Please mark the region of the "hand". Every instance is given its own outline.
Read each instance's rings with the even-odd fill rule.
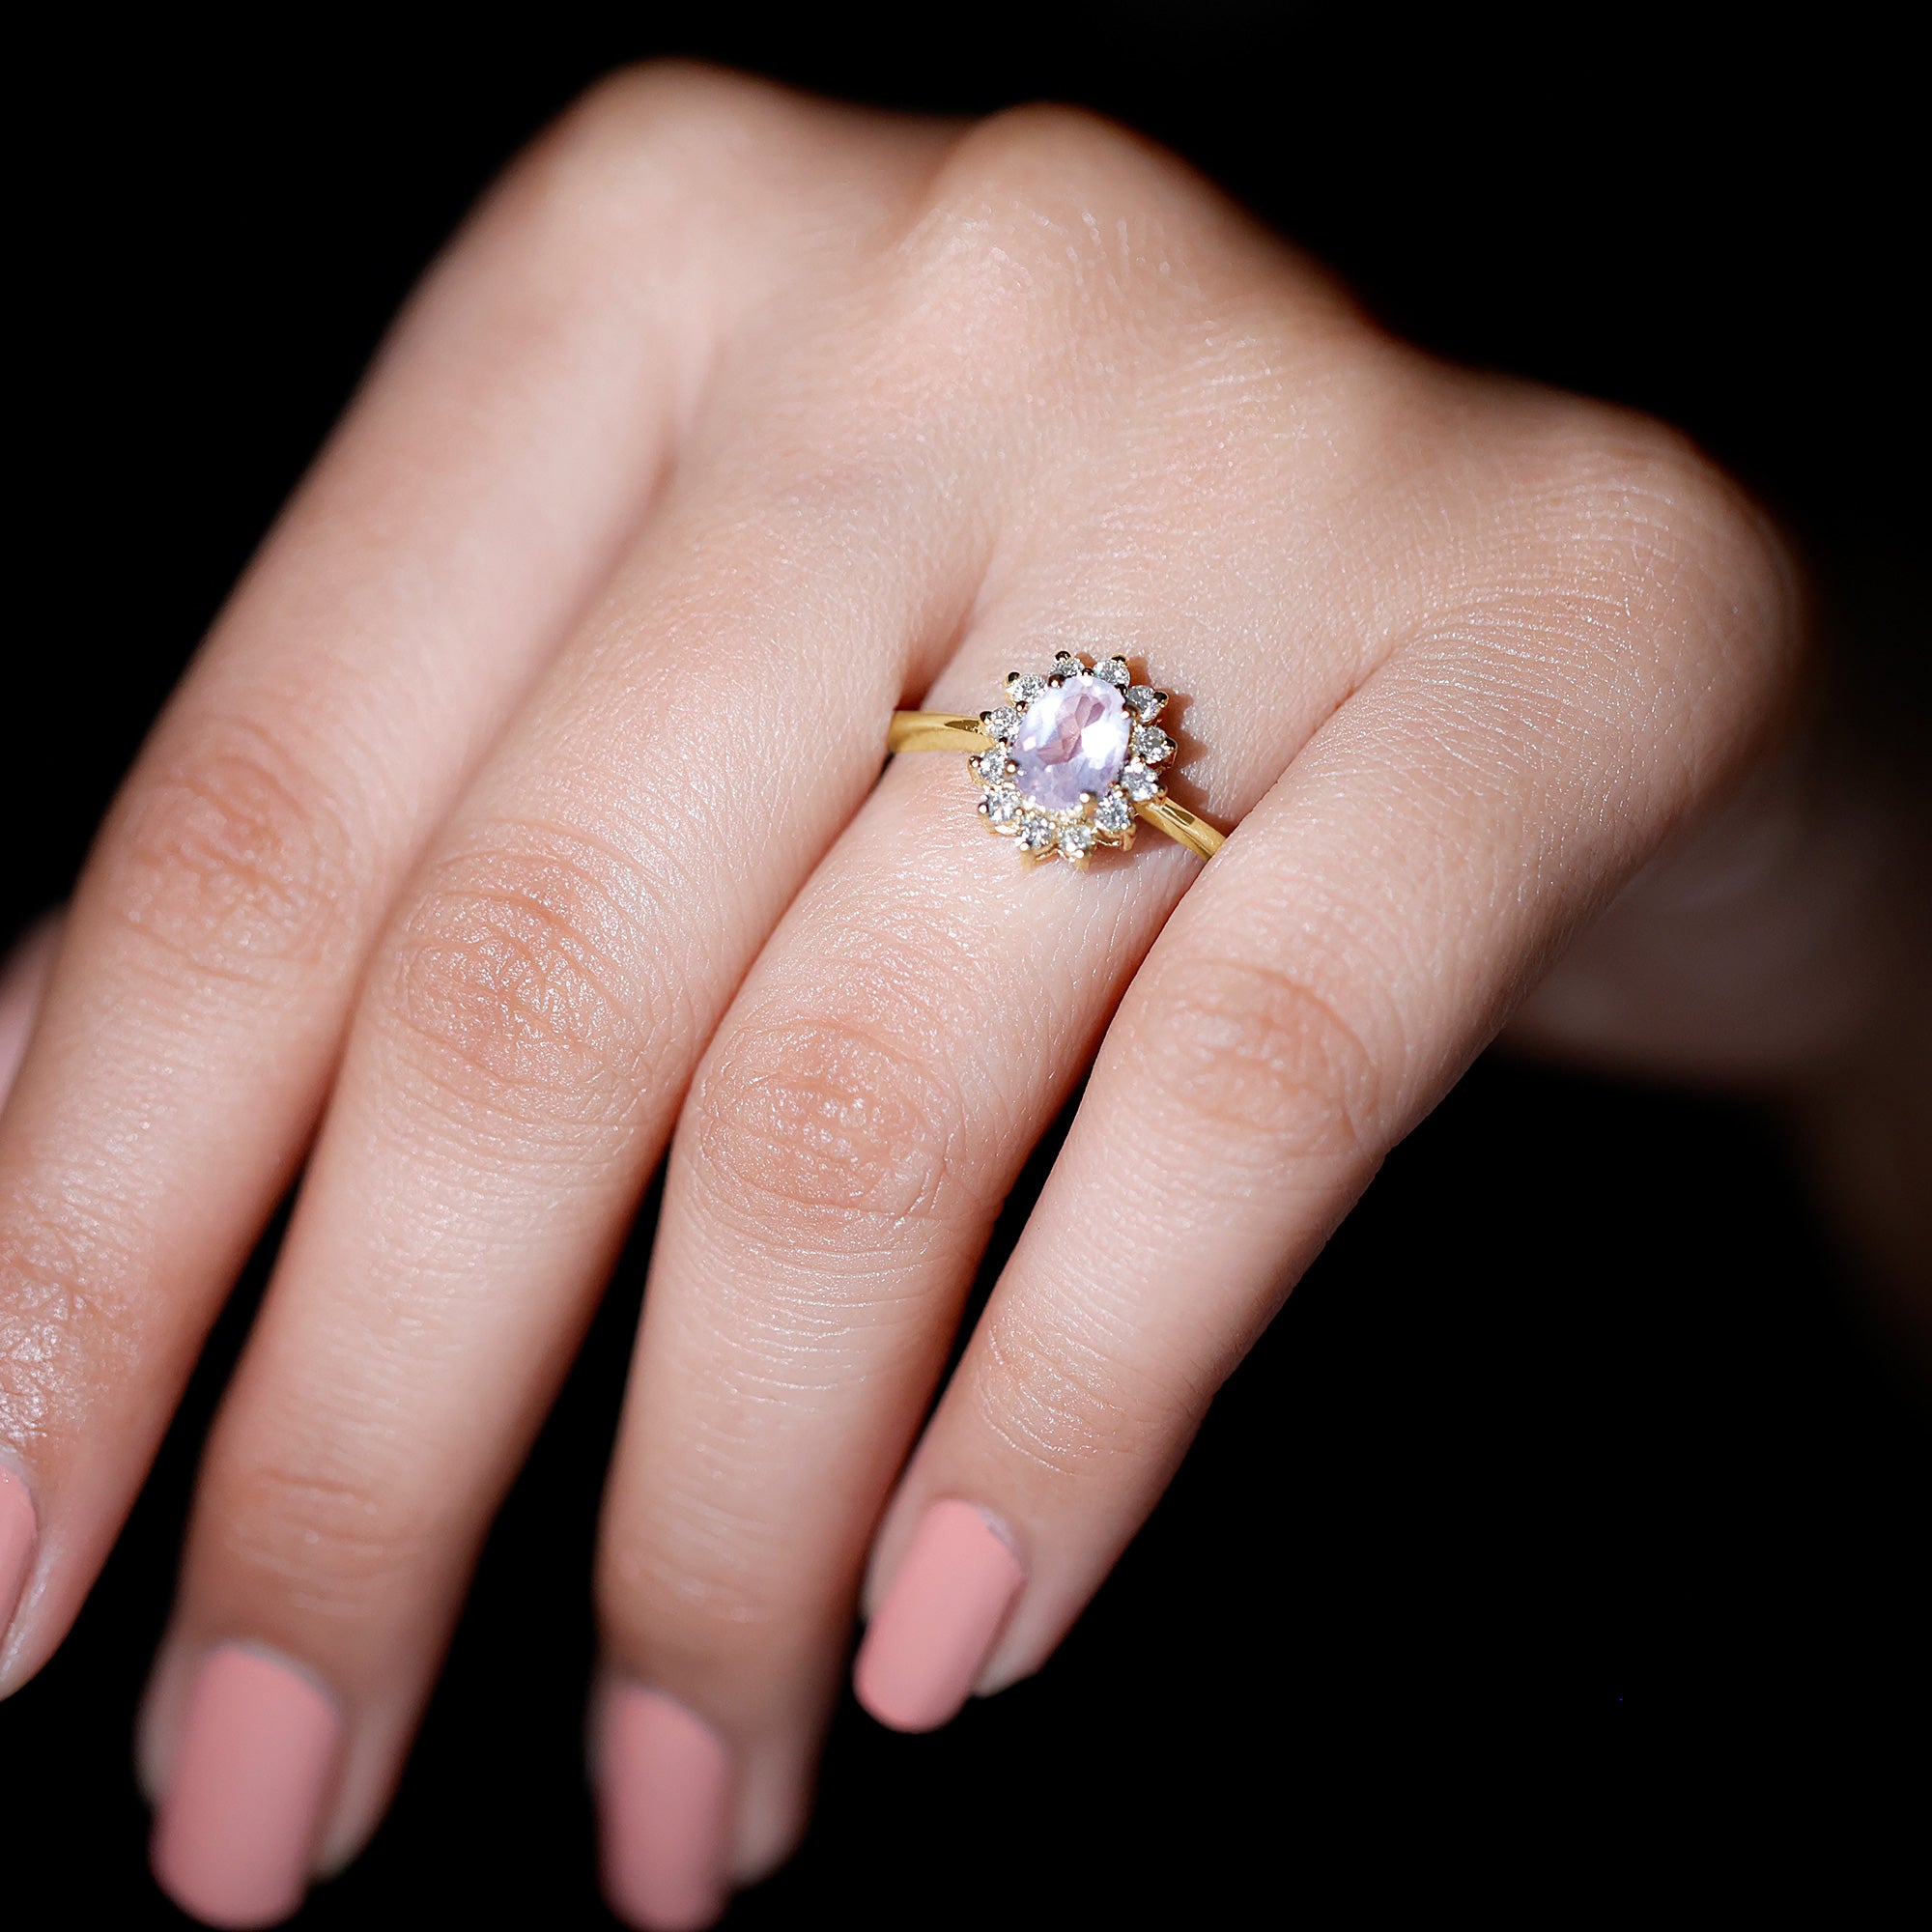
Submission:
[[[669,1146],[665,1207],[607,1509],[597,1590],[609,1662],[594,1716],[612,1901],[638,1924],[696,1925],[793,1845],[861,1591],[873,1615],[858,1687],[885,1721],[923,1727],[1042,1664],[1158,1495],[1217,1386],[1376,1170],[1580,929],[1665,838],[1763,757],[1788,704],[1799,629],[1789,571],[1757,512],[1670,432],[1610,410],[1439,365],[1379,333],[1327,279],[1160,155],[1079,116],[1026,112],[967,129],[856,114],[669,69],[610,82],[516,167],[433,273],[169,708],[99,839],[0,1132],[0,1447],[23,1572],[0,1688],[20,1684],[57,1645],[106,1552],[233,1273],[314,1144],[269,1298],[209,1446],[179,1600],[141,1725],[162,1881],[189,1909],[229,1923],[268,1923],[363,1843],[385,1803],[487,1523],[566,1365],[647,1177]],[[1077,876],[985,837],[957,763],[879,757],[895,705],[975,710],[1060,648],[1126,655],[1178,695],[1179,798],[1238,831],[1210,867],[1151,837]],[[1091,1060],[1082,1106],[1029,1228],[922,1435],[960,1307],[998,1203]]]

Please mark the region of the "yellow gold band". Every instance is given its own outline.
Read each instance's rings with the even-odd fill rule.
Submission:
[[[986,751],[993,742],[978,716],[934,712],[895,711],[888,732],[888,752],[948,752],[970,753]],[[1212,857],[1225,841],[1225,835],[1203,818],[1161,795],[1135,805],[1135,814],[1166,836],[1206,859]]]

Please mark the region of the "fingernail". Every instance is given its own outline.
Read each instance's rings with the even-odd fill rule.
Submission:
[[[4,1637],[17,1606],[31,1565],[38,1528],[36,1513],[24,1481],[13,1470],[0,1465],[0,1637]]]
[[[1015,1554],[979,1507],[950,1498],[929,1507],[862,1644],[855,1666],[855,1688],[860,1701],[880,1722],[903,1731],[928,1731],[949,1721],[965,1702],[1025,1577]]]
[[[157,1882],[185,1911],[217,1927],[270,1926],[296,1912],[304,1896],[324,1804],[334,1773],[342,1722],[334,1703],[310,1680],[261,1651],[230,1643],[210,1653],[196,1679],[156,1825],[151,1860]]]
[[[652,1690],[627,1684],[611,1690],[603,1717],[600,1779],[603,1875],[607,1898],[621,1919],[651,1932],[695,1932],[715,1922],[728,1897],[725,1873],[733,1791],[729,1747],[714,1729],[682,1705]]]
[[[44,922],[24,938],[0,968],[0,1105],[4,1105],[25,1055],[28,1040],[53,961],[55,929],[52,922]]]

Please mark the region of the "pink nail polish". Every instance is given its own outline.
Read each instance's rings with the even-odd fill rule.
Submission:
[[[300,1906],[340,1745],[341,1718],[332,1701],[305,1676],[262,1652],[232,1643],[211,1652],[196,1679],[156,1821],[151,1856],[158,1883],[185,1911],[217,1927],[271,1926]]]
[[[865,1637],[854,1668],[855,1688],[860,1701],[880,1722],[903,1731],[927,1731],[948,1722],[965,1702],[1025,1578],[1017,1557],[977,1506],[949,1498],[930,1506]]]
[[[38,1529],[36,1513],[24,1481],[14,1471],[0,1465],[0,1637],[4,1637],[19,1601],[31,1565]]]
[[[726,1904],[726,1854],[732,1820],[732,1771],[728,1747],[713,1729],[685,1707],[653,1690],[630,1684],[611,1690],[604,1715],[600,1788],[604,1886],[611,1906],[624,1921],[651,1932],[696,1932],[715,1922]]]

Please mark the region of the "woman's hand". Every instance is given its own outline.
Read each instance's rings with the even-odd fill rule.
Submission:
[[[795,1843],[861,1593],[872,1613],[859,1693],[884,1721],[919,1729],[1042,1664],[1154,1502],[1215,1390],[1376,1170],[1624,880],[1769,743],[1796,661],[1795,597],[1776,545],[1740,494],[1666,430],[1607,409],[1439,365],[1379,333],[1329,281],[1164,156],[1077,115],[1024,111],[968,129],[862,115],[675,68],[607,83],[516,167],[433,273],[156,729],[90,862],[0,1134],[0,1442],[23,1579],[0,1685],[22,1683],[60,1642],[121,1523],[217,1305],[314,1142],[272,1287],[209,1447],[178,1604],[142,1722],[161,1880],[189,1910],[230,1925],[270,1922],[367,1838],[390,1792],[487,1524],[554,1391],[654,1165],[671,1150],[663,1217],[606,1513],[597,1588],[608,1660],[594,1716],[611,1899],[637,1924],[695,1927]],[[880,758],[895,705],[975,711],[1060,649],[1126,656],[1178,695],[1179,798],[1237,831],[1210,867],[1153,838],[1078,876],[984,836],[958,761]],[[1081,1109],[1019,1247],[922,1435],[965,1295],[1002,1197],[1091,1061]]]

